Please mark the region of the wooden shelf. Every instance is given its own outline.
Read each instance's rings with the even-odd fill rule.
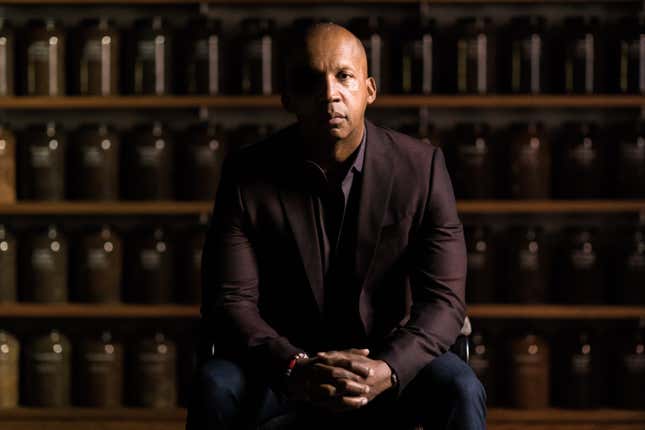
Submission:
[[[640,429],[645,428],[645,410],[639,411],[608,409],[586,410],[569,410],[552,408],[540,410],[521,410],[493,408],[489,410],[488,418],[488,422],[493,425],[498,424],[518,424],[522,423],[531,424],[584,424],[586,429],[607,428],[601,424],[640,424]]]
[[[183,430],[187,414],[184,408],[163,410],[121,408],[117,409],[65,408],[22,408],[0,409],[0,420],[3,430],[22,429],[57,430],[61,428],[68,430],[79,430],[94,427],[103,430],[142,430],[152,428],[162,430]],[[493,408],[488,411],[488,424],[491,429],[508,430],[538,429],[601,430],[607,429],[636,430],[645,428],[645,411],[636,411],[609,409],[583,410],[546,409],[542,410],[518,410]]]
[[[37,4],[70,4],[77,5],[100,4],[109,4],[162,5],[166,4],[177,5],[192,5],[203,3],[232,6],[239,5],[302,5],[325,4],[348,4],[352,5],[361,4],[412,4],[419,3],[419,0],[0,0],[0,4],[20,5]],[[619,6],[639,4],[639,0],[424,0],[431,4],[448,5],[499,4],[537,5],[548,4],[570,4],[593,3]]]
[[[90,318],[184,318],[193,319],[199,317],[199,305],[177,305],[173,304],[163,305],[110,304],[81,304],[77,303],[63,304],[10,303],[0,304],[0,318]]]
[[[112,202],[74,202],[70,201],[54,202],[29,202],[25,201],[11,204],[0,204],[0,215],[151,215],[161,216],[186,215],[196,215],[210,213],[213,206],[213,202],[193,201],[175,201],[141,202],[122,201]],[[550,213],[624,213],[645,211],[645,200],[480,200],[462,200],[457,202],[457,208],[461,214],[494,214],[525,213],[529,214]]]
[[[57,97],[34,97],[28,96],[0,97],[0,109],[30,110],[107,109],[159,109],[214,108],[281,108],[280,97],[276,96],[130,96],[96,97],[71,96]],[[645,105],[645,96],[633,95],[494,95],[487,96],[467,95],[442,95],[430,96],[408,95],[380,95],[373,106],[379,108],[417,108],[421,107],[440,108],[597,108],[601,109],[618,108],[639,108]]]
[[[181,305],[177,304],[157,305],[113,304],[84,304],[78,303],[62,304],[6,303],[0,305],[0,318],[78,318],[82,319],[123,318],[176,318],[195,319],[200,317],[199,305]],[[549,305],[487,304],[473,304],[468,307],[469,317],[484,319],[625,319],[645,318],[645,306],[595,305]]]
[[[549,304],[541,305],[493,304],[473,304],[468,306],[468,315],[473,318],[488,319],[520,319],[524,318],[529,319],[630,319],[645,318],[645,306],[596,305],[553,305]]]
[[[213,202],[193,202],[171,201],[149,202],[131,202],[127,201],[111,202],[75,202],[66,201],[62,202],[21,202],[13,204],[0,204],[0,215],[187,215],[209,213],[213,207]]]

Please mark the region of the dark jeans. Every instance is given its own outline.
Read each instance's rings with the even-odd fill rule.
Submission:
[[[365,407],[333,417],[322,415],[318,412],[291,404],[283,395],[259,384],[252,383],[242,368],[230,361],[214,358],[206,362],[197,374],[199,388],[189,411],[189,430],[220,430],[253,428],[272,429],[314,429],[371,428],[401,430],[420,424],[426,429],[480,430],[486,428],[486,395],[483,387],[469,366],[450,351],[434,360],[420,372],[401,394],[398,400],[386,392],[376,398]]]

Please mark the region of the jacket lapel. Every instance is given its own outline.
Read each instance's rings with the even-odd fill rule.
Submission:
[[[324,303],[324,293],[322,259],[320,252],[318,233],[313,203],[309,193],[303,185],[303,182],[299,176],[290,175],[286,172],[300,172],[298,165],[300,161],[298,157],[286,157],[290,160],[283,167],[284,179],[283,184],[279,189],[279,194],[282,206],[301,256],[304,269],[306,274],[319,310],[322,312]],[[297,151],[297,146],[302,143],[298,141],[299,135],[294,127],[294,132],[290,139],[290,150],[292,154]]]
[[[380,237],[381,228],[390,197],[393,179],[393,165],[391,157],[393,151],[388,151],[389,139],[375,126],[370,122],[366,120],[367,136],[365,152],[364,173],[360,196],[360,204],[359,209],[355,267],[362,290],[368,275]]]

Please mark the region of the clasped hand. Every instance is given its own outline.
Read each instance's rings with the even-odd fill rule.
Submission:
[[[288,393],[292,399],[306,402],[331,412],[340,412],[359,408],[365,405],[381,393],[391,387],[391,371],[387,363],[381,360],[368,359],[369,349],[351,349],[341,351],[319,352],[315,357],[298,360],[288,380]]]

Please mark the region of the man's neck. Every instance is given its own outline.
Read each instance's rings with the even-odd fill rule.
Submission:
[[[344,139],[332,141],[321,142],[314,137],[308,139],[309,143],[307,149],[307,154],[310,159],[318,164],[325,171],[332,171],[341,167],[360,145],[365,131],[363,125]]]

